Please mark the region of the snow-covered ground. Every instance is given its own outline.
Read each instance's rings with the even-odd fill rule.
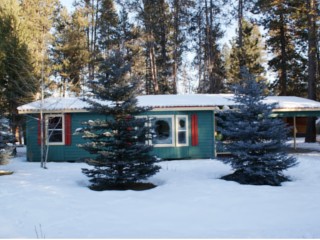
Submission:
[[[296,155],[300,164],[286,172],[294,181],[285,183],[280,187],[240,185],[234,182],[223,181],[218,178],[232,171],[230,167],[216,160],[202,160],[168,161],[161,163],[162,170],[149,180],[159,186],[148,191],[111,191],[97,192],[89,190],[87,177],[81,173],[81,168],[88,166],[83,163],[49,163],[47,170],[41,169],[38,163],[25,162],[25,148],[19,148],[19,155],[1,169],[14,170],[14,175],[0,176],[0,238],[142,238],[320,238],[320,152],[301,153]],[[313,146],[320,150],[320,144]],[[304,148],[309,145],[301,144]]]
[[[306,143],[304,142],[304,138],[297,138],[296,143],[296,148],[300,149],[315,150],[320,151],[320,143],[319,145],[320,140],[320,136],[318,134],[317,139],[318,142],[314,143]],[[289,141],[288,142],[289,146],[293,147],[294,142],[293,139]]]

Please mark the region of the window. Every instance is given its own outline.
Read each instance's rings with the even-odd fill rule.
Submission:
[[[152,120],[152,126],[154,130],[154,134],[152,140],[152,144],[160,146],[172,146],[174,145],[174,141],[173,126],[173,116],[158,116]]]
[[[47,128],[46,134],[46,138],[47,144],[52,145],[59,145],[64,144],[64,116],[62,115],[47,115],[46,118],[46,130]]]
[[[182,116],[178,115],[177,117],[176,115],[176,122],[177,146],[187,146],[188,144],[188,116]]]
[[[152,141],[148,143],[153,145],[156,147],[171,147],[175,146],[179,147],[184,146],[189,146],[189,134],[188,115],[157,115],[155,116],[148,116],[150,120],[150,124],[153,130],[152,135]],[[147,116],[139,116],[140,119]]]

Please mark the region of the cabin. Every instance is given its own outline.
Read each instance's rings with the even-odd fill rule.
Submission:
[[[232,108],[235,104],[232,100],[233,94],[191,94],[189,95],[147,95],[137,97],[139,106],[146,106],[152,109],[138,117],[148,116],[152,117],[151,123],[155,130],[156,134],[153,138],[151,143],[154,147],[153,154],[163,159],[196,159],[213,158],[224,150],[217,147],[217,126],[216,117],[221,111]],[[83,98],[75,97],[50,97],[41,101],[37,101],[18,107],[18,113],[26,116],[26,134],[27,156],[27,161],[40,161],[41,151],[41,137],[45,138],[45,144],[47,148],[47,156],[48,161],[56,161],[69,162],[82,161],[91,154],[76,146],[86,141],[78,134],[76,134],[77,129],[81,128],[84,121],[106,118],[106,117],[87,110],[90,105]],[[276,103],[276,107],[273,112],[273,117],[281,117],[293,124],[295,130],[297,127],[297,119],[312,116],[316,117],[320,115],[320,102],[298,97],[278,96],[269,96],[264,101],[268,103]],[[45,123],[41,132],[40,114],[44,115]],[[295,138],[297,132],[293,130],[293,137]]]

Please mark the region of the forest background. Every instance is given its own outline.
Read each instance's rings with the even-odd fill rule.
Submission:
[[[90,91],[89,83],[101,76],[106,68],[110,68],[110,57],[120,50],[131,65],[130,73],[134,79],[139,79],[141,94],[212,93],[229,93],[233,83],[241,82],[240,68],[244,67],[260,81],[267,81],[270,94],[300,96],[315,100],[319,98],[319,6],[317,0],[190,0],[75,0],[72,8],[66,8],[60,0],[0,0],[0,114],[10,117],[13,132],[23,123],[22,119],[17,113],[17,106],[40,98],[41,94],[47,96],[54,94],[62,96],[72,95],[81,96]],[[309,118],[306,141],[316,141],[315,132],[315,118]],[[230,42],[225,42],[225,31],[236,26],[236,32]]]

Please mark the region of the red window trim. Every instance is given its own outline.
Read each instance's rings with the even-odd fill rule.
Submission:
[[[41,116],[39,113],[38,122],[37,120],[38,124],[37,139],[37,140],[38,145],[41,145]]]
[[[191,115],[191,126],[192,130],[191,128],[192,136],[192,146],[197,146],[199,142],[198,137],[198,116],[196,114],[192,114],[194,115]]]
[[[71,145],[72,134],[71,129],[72,131],[71,126],[71,115],[70,113],[66,113],[64,117],[65,121],[65,145]]]

